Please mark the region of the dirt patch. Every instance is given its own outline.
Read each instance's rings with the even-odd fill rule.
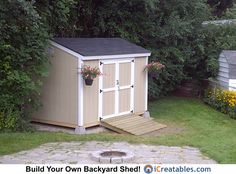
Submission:
[[[153,132],[143,135],[144,136],[160,136],[171,135],[180,134],[184,132],[186,128],[178,126],[169,124],[165,124],[168,126],[165,128],[163,128]],[[31,124],[39,131],[59,132],[63,132],[73,134],[75,134],[74,129],[70,128],[68,128],[57,126],[45,124],[35,123]],[[95,133],[103,133],[114,134],[118,134],[118,133],[100,126],[96,126],[98,127],[94,127],[86,129],[86,134]]]
[[[34,128],[39,131],[56,132],[62,132],[72,134],[76,134],[74,128],[70,128],[59,126],[47,124],[32,122],[34,123],[31,123]],[[87,129],[86,130],[85,134],[100,133],[110,133],[111,131],[103,127],[99,126],[95,126]]]
[[[167,125],[167,127],[165,128],[159,129],[161,130],[154,131],[143,136],[158,136],[173,135],[180,134],[184,132],[185,132],[186,129],[183,127],[179,127],[172,125]]]

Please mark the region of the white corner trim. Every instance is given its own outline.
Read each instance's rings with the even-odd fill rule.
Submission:
[[[78,69],[77,73],[78,77],[78,109],[77,113],[78,111],[77,115],[78,113],[77,119],[78,117],[78,126],[82,127],[84,125],[83,110],[84,109],[83,106],[83,78],[80,72],[81,69],[83,65],[83,61],[82,60],[78,58]]]
[[[130,96],[130,110],[134,112],[132,113],[136,112],[134,110],[134,98],[135,100],[134,95],[134,90],[135,86],[134,82],[135,74],[135,59],[134,57],[132,61],[131,59],[131,86],[134,86],[130,88],[130,93],[131,91]]]
[[[115,114],[118,115],[119,111],[119,107],[120,103],[119,105],[120,98],[119,94],[120,94],[119,84],[120,76],[119,78],[120,74],[119,76],[120,72],[120,65],[117,60],[116,62],[115,60]]]
[[[50,41],[51,44],[56,47],[74,56],[79,59],[82,59],[83,61],[83,56],[65,47],[53,41]]]
[[[145,71],[145,111],[149,110],[148,109],[148,73],[149,72]],[[148,63],[148,57],[146,57],[146,62],[145,67]]]
[[[102,117],[103,99],[103,95],[102,92],[99,91],[103,89],[103,77],[101,76],[99,76],[99,81],[98,96],[99,94],[98,99],[98,120],[99,122]],[[101,73],[103,74],[103,63],[101,63],[102,61],[101,59],[99,62],[99,68]]]
[[[89,60],[104,59],[115,59],[130,58],[145,57],[147,57],[151,55],[151,53],[140,53],[138,54],[126,54],[118,55],[120,54],[116,55],[109,55],[93,56],[83,56],[83,58],[81,59],[85,60]]]

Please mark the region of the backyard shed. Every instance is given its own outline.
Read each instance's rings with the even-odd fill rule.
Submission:
[[[85,128],[101,124],[99,120],[108,118],[134,114],[141,114],[147,111],[147,103],[148,77],[145,68],[148,62],[148,57],[151,53],[147,50],[141,47],[119,38],[54,38],[51,42],[51,54],[50,61],[51,63],[49,77],[45,78],[41,95],[43,106],[33,117],[33,121],[69,127],[75,128],[76,131],[83,131]],[[86,86],[83,78],[81,74],[81,68],[85,65],[99,68],[103,75],[95,78],[92,86]]]
[[[236,90],[236,51],[228,50],[223,50],[220,55],[219,58],[219,70],[217,79],[219,83],[219,85],[223,88],[225,88],[231,90]]]

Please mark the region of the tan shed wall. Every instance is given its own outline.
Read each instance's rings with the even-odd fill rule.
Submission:
[[[83,108],[83,112],[84,126],[87,127],[99,124],[98,117],[98,104],[99,86],[99,78],[95,78],[93,82],[92,86],[86,86],[84,83],[83,93],[84,91],[83,98],[83,104],[84,104]],[[99,67],[99,61],[97,60],[94,60],[90,61],[84,61],[84,65],[88,65],[92,67]]]
[[[73,56],[55,47],[54,48],[54,53],[50,60],[51,64],[49,77],[43,80],[42,99],[43,106],[37,114],[33,118],[33,120],[46,123],[60,125],[70,127],[77,127],[77,99],[78,95],[77,91],[78,87],[77,68],[77,59]]]
[[[144,58],[136,58],[135,61],[135,70],[134,91],[134,112],[137,113],[144,112],[145,110],[145,102],[146,96],[145,98],[146,92],[146,73],[144,71],[146,64],[146,57],[142,57]]]

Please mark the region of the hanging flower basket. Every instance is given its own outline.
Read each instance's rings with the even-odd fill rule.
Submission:
[[[161,69],[165,68],[165,66],[159,62],[153,62],[149,63],[147,66],[146,64],[145,70],[148,71],[148,75],[152,78],[156,78],[158,75]]]
[[[88,86],[92,86],[93,82],[93,79],[85,79],[85,84]]]
[[[98,67],[91,67],[86,65],[85,64],[81,70],[81,73],[84,80],[85,80],[85,84],[88,86],[91,86],[93,83],[93,81],[97,76],[102,75]]]

